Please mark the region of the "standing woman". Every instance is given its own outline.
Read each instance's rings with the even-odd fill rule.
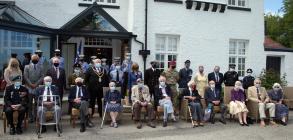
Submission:
[[[142,79],[142,73],[143,72],[139,71],[139,65],[137,63],[133,63],[131,69],[132,69],[128,74],[128,93],[129,101],[130,105],[132,101],[131,100],[131,92],[132,86],[137,84],[137,79],[140,79],[138,78]]]
[[[248,110],[245,104],[245,94],[244,90],[240,81],[236,81],[235,83],[235,87],[231,90],[231,96],[230,109],[230,114],[237,115],[238,115],[239,123],[242,126],[248,126],[247,119],[246,120],[247,116]]]
[[[197,86],[197,88],[198,92],[201,97],[204,97],[205,89],[208,85],[208,80],[207,75],[204,74],[204,68],[203,66],[199,66],[199,71],[195,76],[194,80]]]
[[[276,119],[282,120],[280,122],[283,126],[287,125],[287,118],[289,110],[287,106],[282,103],[283,99],[283,91],[280,84],[278,83],[274,83],[273,88],[274,89],[270,91],[269,90],[268,95],[270,99],[270,103],[271,102],[275,104]]]
[[[105,96],[105,104],[107,104],[106,112],[109,112],[112,121],[110,125],[110,127],[114,127],[117,128],[118,126],[116,122],[116,119],[118,115],[118,113],[122,111],[121,99],[122,99],[121,93],[117,90],[115,88],[115,82],[110,82],[109,85],[109,89],[111,90],[107,91],[107,92]]]
[[[21,72],[19,61],[15,58],[11,58],[9,61],[8,67],[5,69],[4,74],[4,78],[7,84],[6,83],[6,87],[11,85],[15,82],[12,82],[12,79],[17,76],[21,76],[21,80],[19,81],[22,81],[22,70]]]

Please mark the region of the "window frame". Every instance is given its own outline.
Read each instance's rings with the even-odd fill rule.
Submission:
[[[98,4],[102,5],[106,5],[117,6],[119,5],[119,0],[115,0],[117,2],[113,3],[112,2],[110,3],[109,4],[108,0],[103,0],[103,2],[102,2],[95,0],[80,0],[80,2],[79,3],[92,4],[95,2]],[[110,0],[112,1],[114,0],[112,0]]]
[[[233,0],[228,0],[227,2],[228,6],[237,7],[244,8],[248,8],[249,6],[249,0]],[[241,1],[243,5],[243,1],[244,3],[244,5],[243,6],[239,4],[240,2]],[[234,5],[233,2],[233,1],[234,1]],[[231,1],[231,3],[229,2]]]

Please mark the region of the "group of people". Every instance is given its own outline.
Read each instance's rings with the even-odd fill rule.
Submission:
[[[261,86],[261,81],[255,78],[251,75],[252,69],[247,70],[247,75],[240,82],[234,65],[230,65],[229,71],[224,74],[220,73],[220,66],[215,66],[214,71],[206,75],[203,66],[199,66],[198,71],[192,80],[193,71],[190,67],[190,60],[185,60],[185,67],[177,71],[175,61],[168,62],[169,68],[161,72],[159,69],[159,63],[155,61],[151,61],[151,67],[144,71],[144,75],[139,69],[139,65],[131,60],[131,54],[127,53],[124,62],[119,58],[115,58],[113,63],[110,67],[105,64],[105,59],[99,59],[94,56],[89,64],[84,60],[84,56],[80,56],[79,61],[74,66],[73,74],[66,78],[64,67],[64,58],[61,57],[60,50],[56,49],[54,57],[50,59],[51,68],[44,70],[37,51],[31,57],[30,63],[24,67],[22,72],[18,59],[11,58],[7,67],[4,72],[4,77],[7,84],[4,99],[5,105],[4,109],[10,128],[10,135],[21,134],[22,130],[21,126],[25,113],[28,113],[31,123],[37,119],[43,124],[46,120],[44,114],[48,111],[54,111],[56,118],[56,122],[60,121],[63,95],[65,90],[70,86],[68,98],[69,105],[68,112],[70,115],[72,108],[80,109],[80,132],[86,131],[86,127],[93,127],[91,120],[97,107],[99,116],[102,117],[103,110],[110,114],[111,120],[110,127],[118,128],[117,118],[118,114],[123,110],[121,99],[126,99],[132,107],[132,113],[138,129],[142,129],[141,113],[144,108],[148,120],[147,125],[153,128],[157,127],[154,121],[156,113],[163,111],[163,127],[166,127],[169,118],[176,123],[179,112],[182,108],[181,103],[183,99],[187,99],[192,121],[194,126],[203,126],[208,119],[211,123],[215,123],[215,116],[214,107],[219,105],[221,113],[220,123],[226,124],[225,118],[227,110],[233,115],[237,115],[239,120],[239,124],[243,126],[248,126],[247,117],[248,110],[246,106],[246,101],[258,102],[261,126],[265,126],[264,120],[266,116],[265,110],[269,109],[270,124],[275,125],[275,120],[279,119],[282,125],[287,125],[288,107],[282,103],[283,93],[281,85],[277,83],[272,86],[273,90],[267,93],[266,89]],[[229,107],[223,102],[222,87],[223,82],[228,87],[234,87],[231,91],[231,101]],[[19,114],[16,128],[13,122],[13,111],[18,111]],[[46,132],[46,127],[42,124],[42,132]],[[103,90],[104,86],[109,88],[105,93]],[[32,104],[34,99],[37,104]],[[54,129],[60,129],[58,125]]]

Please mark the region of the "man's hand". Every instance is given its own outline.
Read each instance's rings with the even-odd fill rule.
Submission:
[[[23,97],[27,95],[27,92],[20,92],[20,97]]]
[[[141,104],[140,102],[141,106],[146,106],[147,104],[147,102],[141,102]]]
[[[76,103],[80,103],[81,101],[81,99],[79,98],[75,98],[74,101]]]
[[[221,101],[212,101],[213,104],[218,105],[220,102]]]
[[[21,105],[19,104],[15,105],[11,105],[12,109],[14,110],[18,110]]]
[[[116,104],[116,101],[110,101],[110,103],[115,104]]]
[[[169,100],[172,99],[168,96],[167,96],[164,98]]]
[[[257,101],[258,103],[262,103],[262,101],[258,99]]]
[[[197,97],[191,97],[190,100],[194,101],[196,98]]]

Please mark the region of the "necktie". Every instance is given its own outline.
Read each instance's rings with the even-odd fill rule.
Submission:
[[[214,97],[216,97],[216,93],[214,89],[213,91],[214,95]]]
[[[78,90],[78,94],[77,98],[81,97],[81,87],[79,87]]]
[[[257,88],[257,95],[259,100],[261,100],[260,93],[259,92],[259,88]]]
[[[34,63],[34,70],[36,70],[36,65]]]
[[[47,88],[47,102],[51,102],[50,94],[50,90],[48,86]]]
[[[216,82],[220,82],[219,81],[218,73],[214,74],[216,75]]]
[[[56,76],[58,80],[59,78],[59,68],[56,68]]]
[[[116,74],[117,72],[116,77],[116,82],[119,82],[119,71],[117,69]]]

